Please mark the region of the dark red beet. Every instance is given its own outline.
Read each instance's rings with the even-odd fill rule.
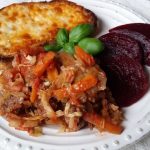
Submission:
[[[149,85],[148,81],[148,77],[144,71],[143,68],[140,63],[139,63],[133,59],[124,55],[117,55],[115,56],[111,56],[107,57],[103,63],[103,68],[108,78],[108,85],[110,88],[112,92],[113,96],[116,100],[119,105],[122,106],[128,106],[134,103],[140,99],[146,92],[148,89]]]
[[[119,30],[115,29],[117,30],[109,30],[112,32],[126,35],[136,40],[141,46],[143,50],[144,56],[144,64],[150,66],[150,39],[149,39],[144,35],[140,33],[126,29],[117,29]]]
[[[105,46],[105,49],[103,53],[105,54],[101,55],[102,57],[108,55],[126,55],[132,58],[133,59],[134,59],[141,63],[142,57],[142,51],[137,41],[133,39],[126,35],[115,33],[110,33],[106,34],[99,38],[104,42]]]
[[[122,29],[126,29],[140,33],[144,35],[148,38],[150,38],[150,24],[142,23],[129,23],[131,24],[127,24],[115,27],[115,28],[109,30],[110,32],[114,30]]]

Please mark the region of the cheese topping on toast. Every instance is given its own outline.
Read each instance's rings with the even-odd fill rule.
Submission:
[[[0,56],[3,57],[12,57],[16,52],[24,50],[28,51],[30,53],[37,51],[41,51],[42,47],[37,50],[37,46],[41,45],[47,42],[53,41],[57,32],[59,28],[65,28],[69,30],[76,26],[77,25],[83,23],[90,23],[94,25],[96,25],[96,18],[94,14],[90,11],[86,9],[81,6],[75,4],[75,3],[63,0],[54,0],[56,1],[46,2],[33,2],[27,3],[13,4],[4,8],[0,10]]]

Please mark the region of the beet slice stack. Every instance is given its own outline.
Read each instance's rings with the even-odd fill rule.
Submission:
[[[139,43],[142,48],[144,56],[143,61],[144,59],[144,64],[150,66],[150,24],[138,23],[134,23],[132,24],[128,24],[120,26],[114,28],[109,30],[109,32],[119,33],[120,34],[127,35],[135,40]]]
[[[136,102],[137,101],[147,92],[149,85],[148,77],[144,69],[143,65],[147,64],[146,65],[150,66],[150,25],[146,24],[137,23],[135,24],[130,24],[117,27],[110,30],[110,33],[104,35],[99,38],[104,42],[105,46],[105,50],[95,59],[99,61],[97,61],[105,71],[108,78],[108,84],[111,90],[114,97],[120,106],[128,106]],[[142,31],[143,26],[141,25],[146,26],[146,30],[149,30],[149,33],[146,33],[146,31]]]
[[[136,61],[141,63],[142,59],[142,51],[137,41],[133,39],[126,35],[115,33],[110,33],[106,34],[100,38],[105,44],[105,48],[104,55],[125,55],[131,57],[131,58],[136,60]]]
[[[114,55],[111,57],[107,57],[107,59],[105,59],[104,66],[103,66],[108,78],[108,85],[110,88],[112,92],[114,97],[119,105],[122,106],[128,106],[134,103],[144,95],[147,90],[149,86],[148,81],[148,77],[143,69],[143,68],[140,63],[131,58],[124,55]]]

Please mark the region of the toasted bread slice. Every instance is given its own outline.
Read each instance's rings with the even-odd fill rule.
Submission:
[[[41,45],[47,42],[51,41],[55,39],[55,36],[59,28],[65,28],[69,30],[79,24],[84,23],[89,23],[94,25],[95,27],[97,21],[95,15],[90,11],[72,2],[67,1],[63,0],[54,0],[56,1],[46,2],[33,2],[27,3],[13,4],[4,8],[0,10],[0,56],[3,57],[11,57],[17,52],[21,50],[26,50],[31,53],[37,51],[42,49],[40,48],[37,50],[37,46]]]

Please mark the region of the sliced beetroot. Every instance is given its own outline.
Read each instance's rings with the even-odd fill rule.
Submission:
[[[140,33],[144,35],[148,38],[150,38],[150,24],[142,23],[129,23],[131,24],[127,24],[115,27],[115,28],[108,30],[111,32],[114,30],[122,29],[126,29]]]
[[[143,50],[144,56],[144,64],[150,66],[150,39],[148,38],[144,35],[140,33],[126,29],[117,29],[119,30],[115,29],[117,30],[111,30],[111,32],[122,34],[126,35],[136,40],[141,46]]]
[[[103,63],[103,68],[108,78],[108,85],[112,92],[113,96],[116,100],[119,105],[122,106],[128,106],[134,103],[140,99],[146,92],[149,86],[148,79],[148,77],[144,71],[143,68],[140,63],[131,58],[124,55],[117,55],[115,56],[111,56],[107,57]]]
[[[110,33],[106,34],[99,38],[104,42],[105,48],[105,49],[103,53],[102,57],[108,55],[126,55],[139,62],[141,62],[142,56],[142,51],[137,41],[132,38],[129,37],[129,36],[121,34],[115,33]]]

